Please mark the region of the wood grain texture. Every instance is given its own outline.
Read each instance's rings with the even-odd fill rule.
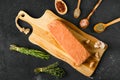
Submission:
[[[19,19],[20,19],[28,23],[32,26],[33,30],[33,31],[29,37],[29,41],[32,42],[32,43],[37,45],[49,52],[49,53],[57,58],[58,58],[66,62],[70,65],[75,69],[86,76],[91,76],[95,70],[102,56],[107,48],[107,43],[106,46],[104,49],[95,49],[94,47],[94,43],[99,40],[92,36],[88,34],[87,34],[79,29],[73,24],[66,20],[61,18],[56,15],[51,11],[50,10],[46,10],[46,12],[44,13],[42,17],[38,18],[33,18],[28,15],[28,14],[23,11],[21,11],[18,13]],[[65,53],[65,52],[55,40],[50,33],[48,28],[47,25],[54,20],[57,19],[59,20],[65,24],[66,24],[67,28],[69,28],[72,33],[84,46],[91,54],[92,56],[87,59],[82,65],[78,66],[76,66],[74,62],[71,61],[68,57],[64,55]],[[97,52],[99,52],[99,54],[100,58],[98,60],[95,56],[96,51]],[[95,63],[95,64],[91,69],[89,66],[92,61],[96,62]],[[89,45],[85,43],[86,40],[90,40],[91,41]],[[19,15],[21,15],[24,14],[24,17]]]

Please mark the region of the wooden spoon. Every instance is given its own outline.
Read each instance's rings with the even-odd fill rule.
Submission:
[[[102,1],[103,0],[99,0],[98,2],[90,13],[87,18],[82,19],[80,22],[80,27],[84,29],[88,27],[89,25],[89,20],[92,15],[95,11]]]
[[[102,33],[107,27],[118,22],[120,22],[120,18],[118,18],[106,24],[102,23],[99,23],[94,26],[94,31],[98,33]]]
[[[74,18],[78,18],[80,16],[81,12],[80,7],[79,9],[81,1],[82,0],[78,0],[78,3],[76,9],[74,11]]]
[[[68,10],[66,3],[62,0],[55,0],[55,8],[58,13],[62,15],[66,14]]]

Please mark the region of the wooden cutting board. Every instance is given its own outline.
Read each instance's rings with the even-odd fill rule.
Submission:
[[[38,18],[33,18],[28,15],[28,14],[23,11],[21,11],[19,12],[17,17],[16,18],[16,25],[18,28],[19,29],[20,27],[17,22],[18,19],[22,20],[28,23],[32,26],[33,30],[30,36],[29,37],[29,41],[32,42],[32,43],[37,45],[49,52],[49,53],[57,58],[61,59],[62,60],[70,65],[75,69],[86,76],[91,76],[95,70],[102,56],[107,48],[107,44],[105,44],[105,48],[104,49],[100,49],[99,47],[99,49],[95,48],[94,47],[95,42],[99,41],[99,40],[92,36],[82,31],[73,24],[66,20],[61,18],[56,15],[51,11],[50,10],[46,10],[42,17]],[[49,32],[47,25],[54,20],[57,19],[61,21],[65,24],[67,25],[67,26],[73,34],[84,46],[91,54],[91,57],[90,57],[81,65],[80,66],[76,66],[74,62],[73,62],[66,56],[63,54],[67,54],[65,52],[55,40]],[[90,40],[90,43],[88,44],[85,42],[88,40]],[[95,55],[95,53],[99,53],[97,58]],[[93,63],[91,62],[94,62],[94,64],[91,68],[90,65]]]

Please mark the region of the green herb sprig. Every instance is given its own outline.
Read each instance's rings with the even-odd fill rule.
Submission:
[[[26,47],[19,47],[15,45],[10,45],[10,50],[16,51],[21,53],[24,54],[33,56],[39,58],[47,60],[50,58],[50,55],[44,52],[38,50],[25,48]]]
[[[62,78],[64,76],[65,72],[62,68],[58,67],[59,63],[57,62],[55,63],[54,63],[45,67],[38,68],[34,69],[35,74],[36,73],[39,73],[44,72],[52,75],[58,78]]]

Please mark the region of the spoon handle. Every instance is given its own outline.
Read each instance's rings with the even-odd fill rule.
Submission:
[[[97,4],[95,6],[91,12],[88,16],[87,19],[89,20],[92,15],[95,11],[102,1],[103,0],[99,0]]]
[[[80,6],[81,0],[78,0],[77,8],[81,7]]]
[[[118,22],[120,22],[120,18],[118,18],[114,20],[108,23],[107,23],[105,27],[107,27]]]

